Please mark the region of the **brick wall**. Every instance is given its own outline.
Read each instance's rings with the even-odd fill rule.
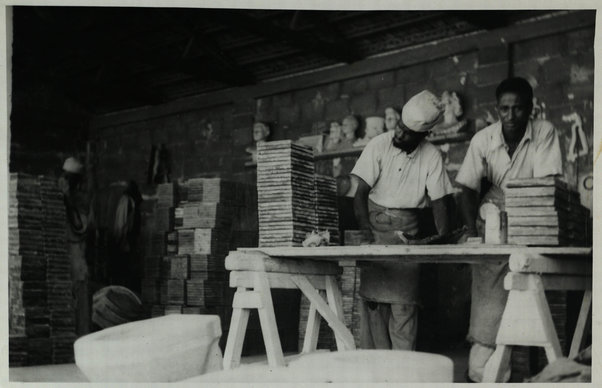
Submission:
[[[232,97],[230,102],[216,106],[192,108],[184,103],[180,112],[176,106],[163,116],[145,119],[121,113],[115,122],[93,130],[92,137],[96,145],[98,164],[97,179],[100,188],[115,180],[132,178],[141,183],[145,182],[152,145],[165,144],[170,152],[173,179],[184,179],[196,176],[222,176],[244,181],[253,181],[255,177],[253,169],[243,165],[247,157],[245,148],[252,144],[252,124],[255,119],[271,123],[271,140],[290,139],[323,133],[331,120],[341,120],[350,113],[362,119],[374,115],[384,115],[384,108],[391,105],[400,108],[407,99],[425,87],[439,94],[445,90],[454,91],[459,95],[471,129],[478,130],[498,118],[495,109],[495,89],[500,80],[512,74],[525,77],[534,85],[535,96],[545,105],[543,114],[558,127],[565,159],[569,152],[572,123],[561,120],[563,116],[575,112],[581,116],[588,145],[587,154],[577,158],[575,162],[565,162],[567,177],[577,185],[592,174],[593,107],[593,28],[584,28],[566,33],[554,34],[516,42],[504,43],[502,39],[475,49],[435,58],[385,71],[327,82],[303,85],[280,92],[252,97],[253,93],[244,89]],[[452,181],[464,157],[468,141],[446,144],[441,147]],[[344,170],[350,171],[356,157],[343,158]],[[331,161],[319,162],[318,171],[328,173]],[[591,201],[591,193],[584,196],[586,204]],[[358,136],[364,135],[361,127]]]
[[[19,172],[40,175],[54,176],[60,172],[64,159],[68,156],[75,155],[85,161],[86,142],[88,135],[90,116],[85,109],[70,102],[56,90],[44,85],[33,87],[26,85],[18,79],[14,79],[10,125],[11,142],[9,168],[11,172]]]

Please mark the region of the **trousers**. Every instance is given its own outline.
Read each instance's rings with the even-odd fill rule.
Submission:
[[[475,264],[471,266],[472,271],[471,302],[470,324],[467,339],[473,344],[469,356],[468,374],[471,379],[478,382],[482,381],[483,369],[495,349],[495,342],[501,319],[506,303],[509,292],[503,288],[504,277],[508,272],[508,263],[500,264]],[[487,194],[486,198],[501,208],[499,189],[494,186]],[[509,362],[501,367],[505,372],[505,380],[509,380],[511,367]],[[478,217],[477,224],[479,235],[483,236],[484,222]]]
[[[360,348],[365,349],[415,350],[418,317],[416,305],[410,304],[397,304],[379,303],[371,302],[361,299],[360,304]]]
[[[364,349],[384,349],[411,350],[415,348],[417,325],[417,309],[416,305],[418,296],[419,265],[413,264],[387,263],[389,264],[374,264],[368,267],[362,267],[360,274],[360,294],[361,298],[360,315],[360,347]],[[418,231],[418,212],[414,209],[388,209],[369,201],[368,205],[370,225],[376,244],[403,244],[402,240],[396,235],[395,231],[401,231],[415,235]]]

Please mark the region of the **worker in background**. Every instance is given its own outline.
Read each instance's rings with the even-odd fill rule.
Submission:
[[[125,187],[117,202],[110,227],[109,238],[108,261],[109,283],[112,285],[118,285],[126,287],[132,291],[140,293],[141,289],[141,261],[139,256],[138,241],[141,229],[141,211],[140,206],[143,200],[141,194],[135,181],[130,180]]]
[[[351,174],[358,178],[358,186],[354,200],[354,210],[359,226],[364,232],[364,242],[380,244],[402,244],[406,242],[404,236],[419,236],[419,210],[431,204],[438,233],[443,235],[449,232],[448,214],[446,196],[454,191],[444,167],[442,157],[438,149],[424,139],[432,127],[442,119],[443,109],[437,97],[428,91],[422,91],[410,99],[403,108],[401,118],[394,129],[377,136],[366,145]],[[409,264],[391,263],[374,265],[361,269],[360,304],[361,324],[360,347],[366,349],[383,349],[414,350],[416,342],[419,264]]]
[[[506,181],[517,178],[533,178],[562,174],[562,163],[558,136],[553,125],[546,120],[529,120],[532,108],[533,92],[531,87],[525,79],[516,77],[504,80],[496,89],[497,109],[500,120],[478,132],[472,139],[465,158],[456,178],[456,182],[461,186],[460,207],[464,222],[468,229],[467,236],[483,235],[484,221],[477,215],[479,203],[491,202],[497,206],[500,210],[504,210],[504,194],[502,188]],[[484,368],[495,348],[495,340],[508,293],[503,286],[503,279],[508,270],[507,263],[499,265],[492,264],[472,266],[472,295],[470,324],[468,339],[472,344],[469,357],[468,380],[482,382]],[[483,177],[491,185],[480,202],[481,183]],[[510,362],[504,365],[505,381],[510,379]]]
[[[66,209],[67,223],[68,254],[71,262],[71,271],[72,291],[74,300],[76,333],[79,337],[90,332],[90,323],[91,315],[88,285],[89,273],[86,257],[86,247],[88,235],[91,231],[94,220],[94,214],[88,200],[81,190],[81,186],[83,182],[83,166],[75,157],[68,157],[63,164],[63,171],[58,181],[58,186],[62,193]]]

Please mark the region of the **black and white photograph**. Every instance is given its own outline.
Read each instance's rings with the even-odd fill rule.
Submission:
[[[4,1],[0,5],[0,188],[0,240],[3,284],[2,343],[0,385],[128,384],[132,383],[219,384],[332,384],[600,383],[599,316],[593,284],[596,238],[600,231],[599,168],[602,116],[596,54],[601,52],[596,1],[506,2],[495,5],[461,0],[454,4],[380,0],[369,2],[263,1]]]

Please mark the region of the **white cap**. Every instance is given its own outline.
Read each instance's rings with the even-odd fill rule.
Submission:
[[[63,170],[70,173],[77,174],[81,174],[83,171],[83,166],[77,159],[73,157],[68,157],[65,161],[63,165]]]
[[[414,132],[426,132],[433,128],[443,117],[444,108],[439,99],[439,98],[426,89],[409,99],[403,107],[401,116],[403,124]]]

